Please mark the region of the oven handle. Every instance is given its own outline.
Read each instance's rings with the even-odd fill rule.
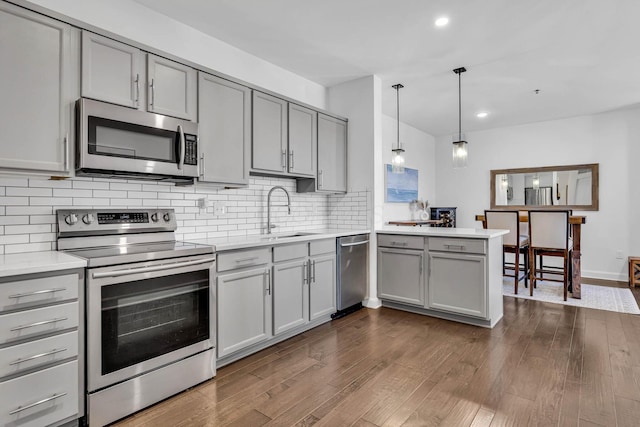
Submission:
[[[190,266],[207,263],[215,261],[214,257],[207,258],[191,261],[175,263],[146,267],[134,268],[122,270],[117,270],[105,272],[96,272],[92,273],[92,278],[96,279],[108,277],[117,277],[142,273],[159,271],[172,269]]]
[[[178,165],[177,166],[180,171],[183,167],[185,158],[185,153],[186,145],[185,136],[181,125],[178,125],[177,128],[178,131],[180,136],[180,148]]]

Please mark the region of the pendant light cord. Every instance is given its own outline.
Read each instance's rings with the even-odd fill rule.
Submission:
[[[461,131],[461,73],[458,73],[459,81],[459,138],[460,142],[462,140]]]
[[[398,86],[396,87],[397,99],[397,149],[400,149],[399,132],[399,91],[400,87]]]

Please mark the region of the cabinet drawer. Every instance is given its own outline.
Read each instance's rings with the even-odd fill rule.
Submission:
[[[444,238],[440,238],[430,237],[428,241],[429,251],[441,251],[450,252],[467,253],[486,254],[486,247],[485,240],[481,239]]]
[[[5,311],[24,308],[78,298],[79,278],[77,273],[55,276],[45,277],[0,283],[0,312]]]
[[[0,344],[10,343],[14,341],[31,338],[35,338],[41,335],[58,332],[66,329],[73,328],[78,326],[79,313],[78,302],[64,304],[29,310],[4,315],[0,315]]]
[[[310,241],[309,246],[309,255],[313,256],[322,254],[331,253],[336,253],[336,239],[327,239],[323,240]]]
[[[224,252],[219,254],[217,260],[217,271],[220,272],[235,269],[259,265],[265,264],[269,263],[269,248],[259,248],[261,249],[249,250],[245,250],[234,252]]]
[[[78,355],[78,331],[66,333],[0,349],[0,378],[10,375],[18,374],[23,371],[54,363]]]
[[[378,247],[394,247],[408,249],[417,249],[421,250],[424,249],[424,238],[419,236],[390,235],[386,234],[378,234]]]
[[[67,363],[0,383],[0,400],[2,408],[0,415],[0,425],[8,425],[24,427],[37,427],[51,424],[78,414],[79,410],[79,391],[78,364],[76,360]]]
[[[287,260],[291,260],[306,257],[307,255],[308,242],[303,242],[305,243],[301,243],[279,246],[274,247],[273,252],[273,261],[278,262]]]

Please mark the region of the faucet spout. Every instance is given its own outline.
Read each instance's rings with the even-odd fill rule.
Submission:
[[[288,209],[288,214],[291,215],[291,202],[289,193],[284,187],[280,186],[274,186],[269,190],[267,198],[267,234],[271,234],[271,230],[276,226],[273,224],[271,224],[271,197],[273,192],[278,189],[282,190],[285,194],[287,198],[287,204],[282,206],[286,206]]]

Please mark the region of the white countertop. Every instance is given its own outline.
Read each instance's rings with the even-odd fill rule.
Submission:
[[[0,277],[5,277],[26,274],[55,271],[78,268],[84,268],[86,265],[86,261],[71,255],[56,251],[48,251],[44,252],[22,253],[14,254],[0,255]]]
[[[495,229],[483,229],[461,228],[429,227],[405,226],[386,225],[376,230],[377,233],[386,234],[394,234],[411,235],[428,236],[441,237],[464,238],[489,239],[509,234],[509,230]]]
[[[325,229],[320,229],[316,230],[306,230],[298,232],[291,232],[275,233],[268,235],[264,234],[260,235],[253,235],[222,238],[189,239],[189,242],[210,245],[215,247],[216,252],[237,249],[242,249],[263,246],[268,246],[299,242],[303,241],[318,240],[360,234],[367,234],[372,231],[367,229],[349,230]],[[299,232],[304,235],[290,237],[286,237]]]

